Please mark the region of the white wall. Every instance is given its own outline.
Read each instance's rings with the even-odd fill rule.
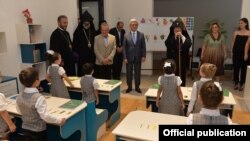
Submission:
[[[136,17],[152,17],[153,13],[153,0],[104,0],[104,8],[105,14],[104,16],[107,21],[111,27],[115,26],[117,21],[120,20],[124,21],[125,25],[125,30],[126,28],[128,32],[128,24],[130,19]]]
[[[62,14],[67,15],[69,22],[68,31],[72,34],[77,24],[78,11],[77,6],[78,0],[20,0],[22,1],[16,0],[0,0],[0,20],[1,18],[0,27],[0,32],[5,32],[7,48],[7,52],[0,54],[0,71],[2,71],[3,75],[17,76],[20,71],[21,56],[20,52],[20,48],[17,43],[16,34],[15,24],[22,23],[26,23],[25,17],[23,16],[22,11],[27,8],[28,8],[31,13],[33,20],[33,24],[42,24],[44,40],[47,44],[48,49],[50,35],[53,30],[57,27],[57,17]]]
[[[153,0],[104,0],[104,6],[105,16],[104,14],[105,20],[109,23],[110,27],[114,27],[115,26],[117,21],[120,20],[124,21],[126,33],[127,32],[129,31],[129,27],[128,25],[129,21],[131,18],[140,17],[152,17],[153,15]],[[142,65],[142,69],[152,69],[153,65],[153,55],[151,52],[147,52],[146,56],[146,60]],[[152,70],[143,70],[141,73],[143,74],[150,75],[152,74]],[[122,72],[125,72],[125,65],[123,65],[123,69]]]
[[[249,9],[250,1],[248,0],[242,0],[242,9],[241,16],[242,18],[245,17],[250,21],[250,7]]]
[[[42,24],[43,28],[44,41],[46,42],[48,47],[49,40],[51,32],[58,26],[56,20],[59,15],[64,14],[68,16],[69,22],[68,30],[72,36],[74,30],[77,25],[78,9],[78,0],[14,0],[0,0],[0,32],[5,32],[6,37],[7,49],[7,53],[0,53],[0,70],[4,75],[8,75],[17,76],[20,70],[19,68],[21,61],[20,50],[16,40],[16,35],[15,24],[22,23],[26,23],[24,16],[22,15],[22,11],[27,8],[30,10],[33,20],[34,24]],[[137,17],[152,17],[153,13],[153,0],[104,0],[104,4],[105,18],[107,20],[111,27],[115,26],[118,19],[125,21],[125,28],[128,32],[128,23],[130,18]],[[250,21],[250,12],[249,8],[250,2],[249,0],[243,0],[242,8],[242,12],[241,17],[247,17]],[[151,67],[147,63],[142,66],[147,67]],[[152,57],[152,55],[148,55],[147,57]]]

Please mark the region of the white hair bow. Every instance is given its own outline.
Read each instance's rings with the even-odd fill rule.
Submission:
[[[222,91],[222,88],[219,82],[214,82],[214,84],[218,87],[219,91]]]
[[[165,62],[164,67],[171,67],[171,63],[167,62]]]
[[[47,53],[51,55],[54,55],[54,51],[52,50],[47,50]]]

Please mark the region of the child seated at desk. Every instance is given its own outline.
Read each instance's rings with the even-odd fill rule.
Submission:
[[[163,69],[165,73],[164,75],[159,77],[158,80],[159,87],[158,90],[157,95],[156,104],[159,109],[158,108],[158,112],[163,113],[171,114],[176,115],[183,115],[184,113],[184,111],[183,111],[185,107],[183,97],[182,92],[180,87],[182,82],[179,76],[175,76],[175,74],[174,74],[176,66],[174,60],[169,60],[171,59],[167,60],[166,61],[163,68]],[[160,96],[162,92],[162,96],[160,98]]]
[[[66,86],[65,85],[63,79],[63,77],[72,88],[73,86],[73,85],[67,76],[65,70],[64,71],[63,67],[59,66],[61,63],[62,59],[60,54],[51,50],[48,50],[47,52],[47,56],[49,60],[50,64],[50,65],[48,68],[46,78],[50,83],[51,81],[51,87],[50,91],[52,95],[52,96],[64,98],[70,98],[69,93]]]
[[[200,96],[203,106],[203,107],[199,113],[190,114],[187,120],[187,124],[206,124],[215,125],[232,124],[230,118],[220,114],[219,106],[222,102],[224,97],[223,96],[223,92],[222,88],[218,82],[215,82],[211,80],[212,81],[208,81],[203,84],[200,91]]]
[[[7,109],[6,111],[8,105],[5,97],[4,94],[0,93],[0,140],[8,140],[8,133],[10,132],[14,132],[16,131],[16,127],[14,123],[12,121],[9,114],[8,115]]]
[[[207,81],[212,80],[216,72],[217,68],[214,64],[207,63],[203,63],[200,68],[199,73],[201,77],[200,80],[194,82],[192,89],[191,95],[191,99],[188,106],[187,117],[192,111],[192,113],[196,113],[200,112],[202,105],[202,104],[199,97],[200,90],[202,85]]]
[[[17,101],[16,99],[17,106],[16,106],[18,113],[19,111],[22,115],[22,132],[23,134],[32,138],[32,141],[45,141],[47,140],[46,129],[46,122],[60,124],[58,125],[63,125],[65,121],[65,119],[64,118],[60,118],[54,117],[48,113],[47,109],[47,105],[45,99],[39,92],[37,88],[38,87],[40,83],[38,70],[34,68],[30,67],[20,72],[19,77],[20,82],[24,85],[25,89],[24,90],[21,94],[17,96]]]
[[[83,72],[84,76],[81,77],[80,83],[82,92],[83,100],[84,100],[88,103],[94,101],[96,101],[96,105],[98,105],[99,101],[98,93],[99,83],[98,85],[97,81],[92,75],[94,72],[93,64],[89,63],[85,63],[83,66]]]

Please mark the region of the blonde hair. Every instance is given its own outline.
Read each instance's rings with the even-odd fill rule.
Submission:
[[[221,30],[222,26],[217,22],[212,22],[210,25],[210,32],[212,32],[212,29],[215,24],[219,29],[218,32],[221,33]]]
[[[204,74],[206,78],[213,78],[217,70],[217,69],[216,65],[209,63],[203,63],[200,68],[200,71]]]

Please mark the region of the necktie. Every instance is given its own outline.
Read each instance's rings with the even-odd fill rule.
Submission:
[[[118,31],[119,41],[119,46],[121,46],[121,33],[122,32]]]
[[[133,32],[132,36],[134,44],[136,44],[136,34],[137,33]]]

